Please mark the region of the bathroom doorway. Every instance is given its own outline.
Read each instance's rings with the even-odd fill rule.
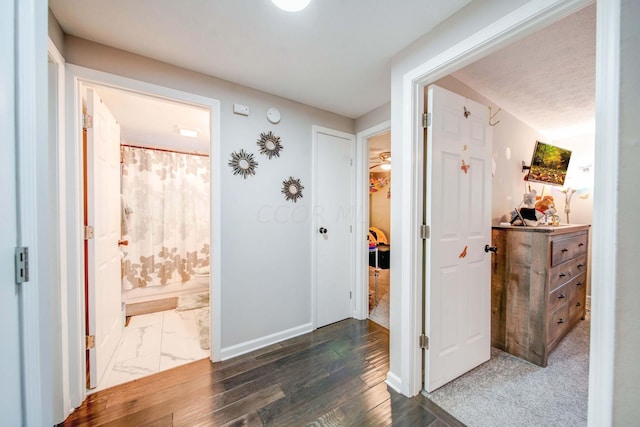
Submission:
[[[119,174],[119,197],[116,202],[101,206],[119,217],[119,279],[100,284],[100,277],[89,251],[86,257],[87,282],[86,303],[88,337],[94,336],[94,354],[87,350],[88,373],[87,388],[93,392],[210,356],[210,311],[209,307],[211,227],[210,177],[211,113],[209,109],[172,100],[97,84],[83,84],[83,103],[87,103],[87,94],[92,93],[107,110],[115,122],[110,128],[118,128]],[[95,300],[106,293],[95,286],[113,286],[117,280],[119,301],[107,309]],[[91,179],[85,178],[85,212],[91,211],[91,204],[99,200],[105,185],[92,186]],[[100,346],[100,324],[110,324],[110,331],[104,335],[117,343],[109,346]],[[86,129],[83,136],[86,153],[91,151],[91,129]],[[99,134],[100,121],[88,119],[84,127],[96,126],[95,135]],[[91,164],[85,161],[85,177],[91,177]],[[85,213],[85,225],[91,227],[89,222]]]

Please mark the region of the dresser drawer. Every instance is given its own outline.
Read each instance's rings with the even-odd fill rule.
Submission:
[[[585,273],[587,269],[587,257],[586,254],[551,268],[549,271],[549,289],[554,290],[559,286],[572,279]]]
[[[569,303],[569,317],[571,324],[575,323],[575,322],[584,317],[585,307],[585,303],[584,299],[578,298],[573,298]]]
[[[568,237],[555,239],[551,241],[551,266],[555,266],[582,254],[585,254],[587,250],[587,245],[588,233],[584,233]]]
[[[569,318],[569,308],[567,303],[562,305],[554,312],[548,317],[547,330],[547,345],[551,344],[555,340],[562,335],[569,326],[570,323]]]
[[[555,312],[562,304],[566,304],[573,297],[572,292],[574,287],[573,283],[565,283],[565,284],[557,288],[553,291],[549,293],[548,299],[547,310],[550,313]]]

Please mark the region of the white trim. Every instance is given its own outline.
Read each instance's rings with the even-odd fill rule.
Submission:
[[[620,0],[597,2],[596,49],[596,124],[594,197],[598,200],[593,206],[591,298],[592,296],[589,381],[588,422],[589,426],[606,426],[612,424],[614,377],[616,294],[617,275],[616,266],[617,259],[618,207],[619,148],[620,42],[621,25],[620,20]],[[611,214],[612,207],[616,213]]]
[[[369,312],[368,292],[369,280],[368,268],[369,264],[368,249],[363,243],[367,241],[368,235],[369,209],[369,138],[391,130],[391,121],[386,121],[359,132],[356,136],[356,153],[354,157],[355,165],[355,207],[354,244],[354,280],[355,288],[353,317],[360,320],[368,318]]]
[[[293,328],[241,343],[222,349],[221,354],[221,360],[227,360],[268,346],[274,344],[311,332],[315,329],[311,322]]]
[[[387,377],[385,383],[390,387],[396,391],[396,392],[401,393],[402,387],[402,383],[401,378],[391,372],[388,372]]]
[[[42,102],[41,95],[47,93],[47,79],[46,12],[46,5],[43,0],[25,0],[15,2],[16,12],[16,111],[17,169],[18,245],[29,247],[30,276],[29,281],[20,285],[20,325],[6,325],[6,327],[19,327],[21,334],[23,397],[23,426],[39,426],[52,424],[52,420],[44,418],[49,414],[43,410],[50,405],[50,394],[42,385],[50,376],[49,367],[42,364],[41,351],[41,341],[49,336],[43,326],[51,325],[50,310],[40,310],[41,303],[47,304],[46,300],[41,301],[40,295],[46,295],[49,290],[40,287],[38,231],[39,207],[37,190],[38,186],[38,142],[47,140],[48,131],[47,102]]]
[[[66,210],[66,190],[62,183],[64,183],[66,166],[65,159],[66,146],[65,131],[65,60],[51,39],[48,39],[48,54],[51,61],[56,67],[55,100],[55,114],[56,122],[48,125],[56,127],[55,144],[50,141],[50,147],[55,147],[57,186],[57,227],[53,227],[57,241],[58,253],[56,260],[58,264],[58,293],[53,303],[56,309],[55,317],[61,326],[59,333],[61,352],[60,356],[61,366],[56,367],[61,370],[60,375],[61,383],[53,383],[53,390],[60,391],[62,401],[53,401],[54,416],[61,411],[63,419],[54,419],[54,422],[62,422],[73,410],[71,403],[68,378],[69,374],[68,304],[67,285],[68,287],[67,264],[60,254],[67,254]],[[50,106],[53,100],[48,100]]]
[[[318,134],[320,133],[346,139],[353,142],[350,155],[356,165],[352,164],[350,185],[352,189],[356,182],[355,173],[358,163],[358,159],[354,155],[356,149],[355,145],[356,137],[352,134],[316,125],[312,125],[312,161],[311,170],[312,174],[311,195],[312,216],[311,223],[311,304],[310,310],[313,330],[317,329],[317,255],[317,230],[319,226],[316,210],[318,206],[317,199],[318,170],[317,163]],[[356,292],[354,277],[355,273],[354,266],[354,257],[356,244],[355,233],[352,233],[350,253],[350,275],[351,283],[350,288],[351,292]],[[351,191],[351,205],[355,207],[355,196],[354,191]],[[352,313],[353,313],[355,301],[353,298],[350,304]],[[355,221],[355,212],[352,212],[351,218],[352,225]]]
[[[222,166],[220,132],[221,113],[219,100],[91,69],[67,64],[67,109],[67,129],[80,129],[81,97],[80,86],[84,83],[91,83],[178,101],[206,108],[211,112],[210,128],[211,140],[210,154],[211,178],[211,257],[212,271],[210,287],[213,303],[211,313],[211,328],[212,348],[210,357],[213,362],[221,360],[221,271],[222,267],[221,256],[221,172]],[[84,344],[81,339],[84,332],[84,267],[82,237],[82,167],[82,143],[81,132],[69,131],[67,135],[68,144],[67,173],[66,177],[68,217],[67,228],[67,242],[77,242],[68,246],[69,268],[68,266],[69,282],[75,285],[68,288],[69,302],[70,392],[73,406],[78,406],[86,396],[86,390],[84,382]]]
[[[415,130],[420,126],[423,105],[418,105],[418,99],[425,86],[476,60],[508,44],[516,37],[527,35],[589,4],[592,0],[533,0],[408,72],[403,76],[402,89],[402,162],[401,169],[403,186],[401,200],[397,201],[405,206],[409,205],[411,209],[401,209],[402,239],[401,283],[402,291],[400,332],[401,336],[401,366],[402,393],[408,396],[414,396],[420,391],[421,377],[421,367],[416,359],[418,330],[422,315],[421,301],[416,301],[416,297],[421,297],[422,274],[421,270],[422,256],[419,246],[418,219],[422,203],[417,201],[416,197],[423,197],[419,194],[418,181],[420,172],[417,166],[415,145],[419,143]]]

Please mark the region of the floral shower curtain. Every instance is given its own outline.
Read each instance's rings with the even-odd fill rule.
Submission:
[[[122,272],[124,289],[163,285],[190,280],[195,269],[203,269],[209,267],[210,228],[209,157],[133,147],[122,146],[122,236],[129,241],[128,246],[123,246]]]

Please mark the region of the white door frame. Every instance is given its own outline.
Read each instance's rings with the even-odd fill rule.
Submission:
[[[88,83],[175,100],[205,108],[211,112],[210,121],[211,144],[210,148],[211,234],[211,263],[210,292],[212,301],[211,318],[211,338],[212,348],[210,358],[213,362],[221,360],[221,250],[220,232],[221,228],[221,170],[223,163],[221,159],[220,130],[220,101],[210,98],[83,67],[67,64],[67,71],[67,145],[66,206],[68,210],[67,215],[68,269],[69,283],[74,284],[68,288],[69,372],[71,403],[73,407],[79,406],[87,395],[84,381],[85,371],[85,354],[83,337],[85,328],[84,321],[85,316],[83,227],[83,187],[82,136],[80,119],[82,110],[81,84]]]
[[[50,425],[53,421],[49,409],[52,404],[50,376],[51,372],[44,359],[50,350],[47,346],[50,331],[44,328],[51,325],[53,319],[48,300],[50,289],[46,286],[42,286],[40,272],[41,264],[38,225],[46,222],[47,209],[39,210],[42,205],[37,194],[42,178],[38,172],[39,144],[48,140],[48,102],[41,97],[48,93],[47,56],[47,8],[45,0],[14,0],[15,33],[15,91],[16,145],[18,246],[29,247],[30,280],[19,287],[20,325],[8,325],[8,327],[20,328],[21,339],[22,381],[22,399],[23,407],[15,409],[22,412],[22,423],[26,426]]]
[[[353,147],[351,149],[351,157],[355,163],[358,163],[354,155],[356,150],[355,143],[355,135],[348,133],[316,125],[312,125],[312,165],[311,170],[312,174],[311,195],[311,225],[311,302],[311,317],[313,330],[317,329],[317,248],[316,242],[319,225],[317,211],[317,167],[316,158],[318,140],[317,136],[319,132],[329,135],[354,141]],[[350,290],[353,294],[356,290],[354,284],[355,264],[354,260],[356,243],[356,233],[352,233],[350,256]],[[349,184],[353,190],[353,186],[356,180],[355,173],[355,164],[351,171],[351,181]],[[355,192],[351,191],[351,206],[355,207]],[[351,212],[351,224],[355,224],[355,212]],[[351,308],[351,313],[354,313],[354,299],[352,299],[350,304]]]
[[[403,204],[401,211],[402,236],[407,236],[402,241],[401,281],[402,295],[399,331],[401,336],[401,381],[398,385],[404,395],[412,396],[420,392],[422,368],[417,338],[420,334],[422,318],[422,265],[419,232],[423,194],[420,168],[418,167],[419,151],[424,139],[421,121],[424,105],[424,88],[429,84],[509,44],[515,39],[532,33],[590,4],[592,0],[540,0],[530,2],[420,65],[403,75],[402,90],[402,162],[400,170],[403,184],[402,200],[397,202]],[[594,214],[594,231],[600,226]],[[599,29],[598,40],[604,37]]]
[[[354,276],[355,291],[354,296],[354,318],[362,320],[368,318],[369,312],[368,290],[369,286],[369,252],[364,242],[368,240],[369,210],[369,138],[391,130],[391,121],[386,121],[357,133],[356,138],[356,153],[354,158],[355,166],[355,202],[356,210],[355,214],[354,241],[355,271]]]

